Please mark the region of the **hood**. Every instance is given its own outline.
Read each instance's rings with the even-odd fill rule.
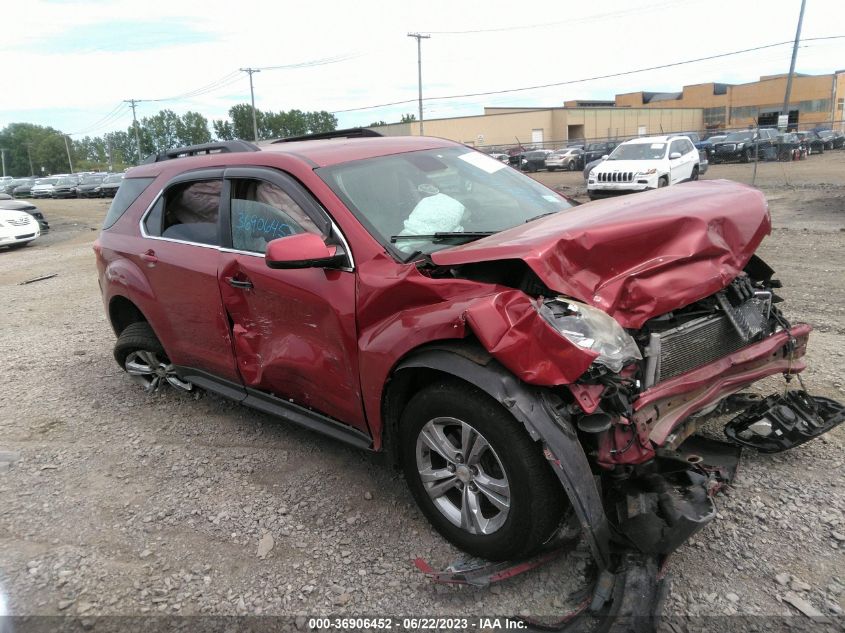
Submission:
[[[22,211],[0,208],[0,222],[14,222],[18,223],[22,222],[25,224],[36,221],[27,213]]]
[[[663,162],[663,159],[635,160],[611,160],[609,159],[602,162],[601,165],[595,168],[595,173],[605,173],[617,171],[624,172],[635,172],[646,171],[655,168],[656,164]]]
[[[36,206],[28,202],[13,200],[0,200],[0,211],[6,210],[19,211],[35,210]]]
[[[649,319],[687,305],[712,294],[725,287],[740,273],[771,228],[768,206],[762,193],[751,187],[724,180],[694,182],[581,205],[473,242],[434,253],[430,258],[436,265],[451,266],[497,260],[523,260],[549,289],[605,310],[626,328],[639,328]]]

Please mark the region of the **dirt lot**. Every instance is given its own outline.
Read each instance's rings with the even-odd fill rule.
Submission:
[[[583,584],[588,555],[582,549],[542,569],[486,589],[441,587],[426,582],[409,561],[419,555],[441,567],[460,556],[432,530],[415,507],[402,479],[379,459],[210,395],[144,394],[131,383],[110,357],[114,338],[101,306],[91,247],[108,202],[70,200],[39,203],[54,228],[26,249],[0,253],[0,363],[0,452],[0,493],[0,602],[13,614],[268,614],[471,615],[556,614],[571,606],[567,596]],[[670,614],[796,614],[781,598],[792,592],[827,614],[842,614],[845,602],[845,427],[778,458],[746,453],[735,489],[719,499],[720,517],[671,559],[674,587],[665,609]],[[833,152],[798,163],[758,165],[758,183],[770,199],[775,227],[760,253],[779,272],[789,317],[815,324],[805,381],[816,394],[845,400],[845,152]],[[538,174],[538,180],[583,197],[580,173]],[[706,177],[750,181],[753,165],[712,166]],[[19,282],[54,272],[57,277],[25,286]]]

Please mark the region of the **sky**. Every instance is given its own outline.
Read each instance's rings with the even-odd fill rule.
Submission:
[[[423,97],[451,97],[424,102],[425,119],[481,114],[485,106],[560,106],[567,99],[611,99],[618,93],[637,91],[678,91],[683,85],[710,81],[741,83],[788,71],[792,45],[611,78],[495,95],[456,98],[452,96],[572,81],[700,58],[794,39],[801,0],[608,0],[601,2],[490,0],[413,0],[230,1],[196,0],[5,0],[0,7],[0,66],[4,78],[0,90],[0,129],[15,121],[49,125],[77,138],[129,127],[133,115],[124,100],[139,99],[138,118],[169,108],[179,114],[193,109],[211,120],[225,118],[231,105],[249,102],[249,78],[240,68],[263,68],[254,76],[256,107],[263,110],[325,110],[337,113],[340,128],[397,121],[403,113],[417,113],[417,43],[409,31],[432,35],[422,41]],[[845,35],[845,3],[841,0],[807,0],[802,39]],[[818,75],[845,68],[844,38],[802,42],[795,71]],[[396,106],[359,109],[398,101],[410,101]]]

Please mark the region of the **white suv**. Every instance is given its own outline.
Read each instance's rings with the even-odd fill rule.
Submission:
[[[653,189],[691,180],[698,180],[700,169],[698,152],[688,137],[670,135],[637,138],[625,142],[616,147],[607,159],[593,169],[588,178],[587,188],[590,199]]]

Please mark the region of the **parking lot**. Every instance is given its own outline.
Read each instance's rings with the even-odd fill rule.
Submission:
[[[569,594],[586,584],[589,556],[584,547],[540,569],[489,588],[444,587],[429,583],[410,562],[419,555],[441,568],[461,555],[436,534],[414,504],[400,476],[381,459],[208,394],[142,393],[116,365],[111,355],[114,338],[101,305],[91,248],[109,200],[47,200],[38,202],[52,229],[27,248],[0,252],[0,281],[4,307],[0,317],[0,452],[0,589],[12,614],[301,614],[434,615],[485,614],[551,616],[574,606]],[[845,611],[845,430],[841,428],[820,439],[775,458],[746,453],[734,488],[719,499],[720,517],[673,555],[669,567],[675,582],[665,609],[670,614],[798,614],[782,600],[791,592],[827,614]],[[787,317],[815,324],[804,382],[816,394],[845,400],[845,150],[797,162],[758,164],[756,182],[769,199],[775,229],[758,251],[782,279]],[[582,201],[586,192],[580,172],[539,172],[536,179]],[[705,177],[752,182],[754,164],[712,165]],[[769,392],[782,388],[782,381],[769,380]],[[53,278],[22,285],[27,280],[54,274]]]

